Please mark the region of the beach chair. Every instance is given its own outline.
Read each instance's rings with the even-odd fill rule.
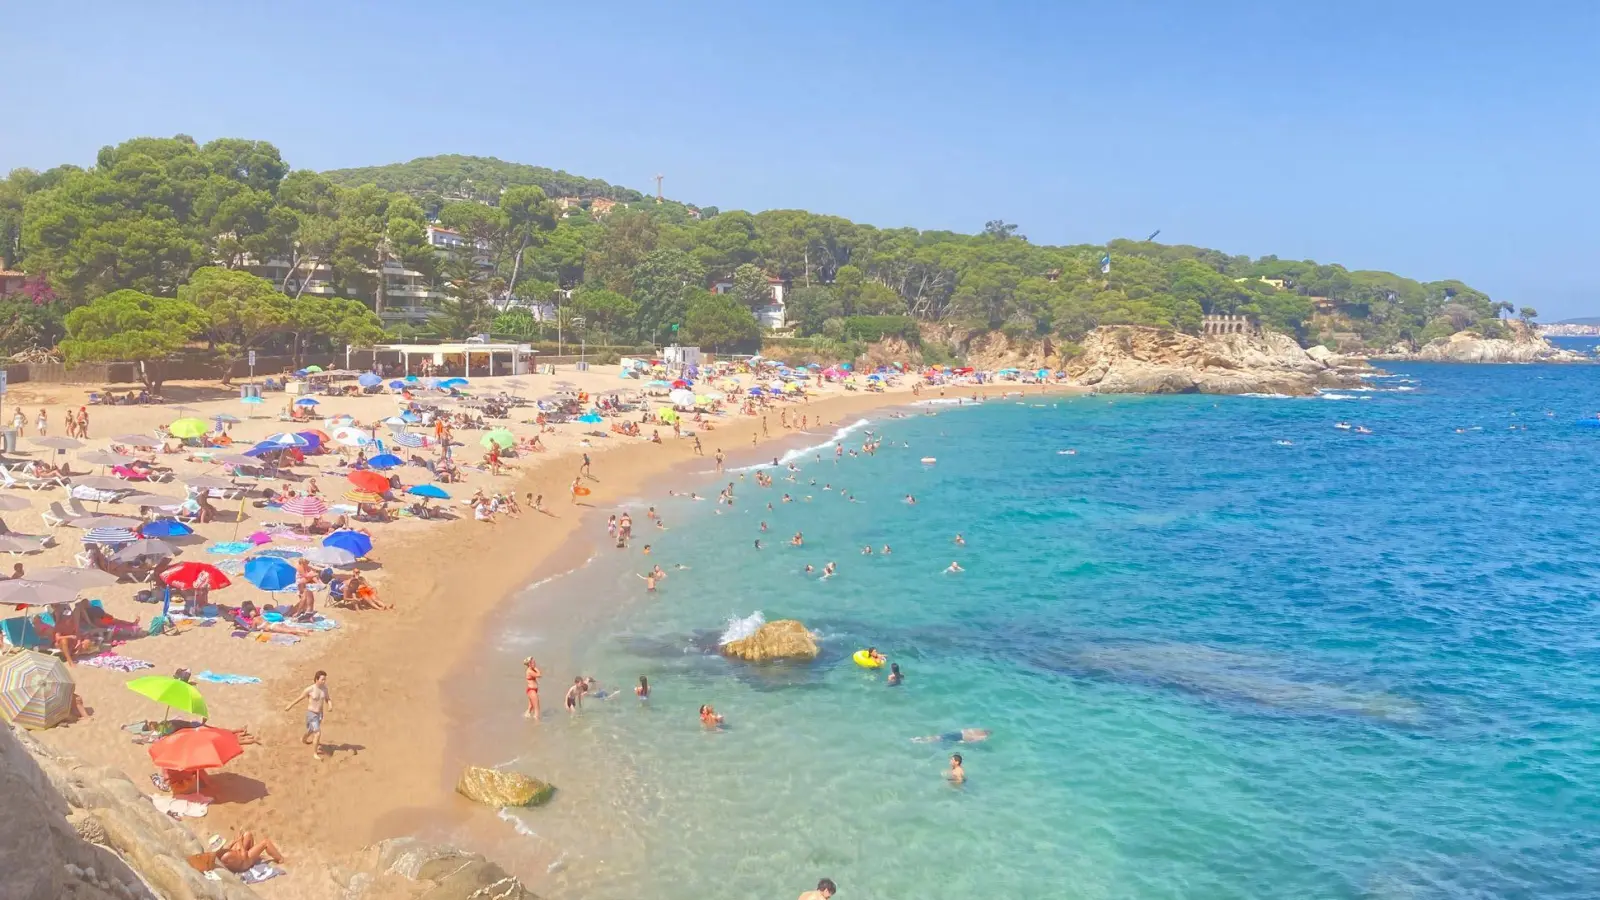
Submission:
[[[66,511],[62,506],[60,501],[52,501],[48,509],[40,513],[42,520],[47,527],[54,529],[64,524],[71,522],[75,517]]]
[[[74,561],[77,567],[86,569],[94,567],[93,558],[87,551],[74,554]]]
[[[10,470],[0,468],[0,487],[9,488],[26,488],[31,491],[37,491],[49,486],[54,482],[35,478]],[[54,481],[59,482],[60,478]]]
[[[67,511],[71,514],[69,519],[86,518],[96,515],[84,507],[78,496],[70,493],[66,503]]]
[[[41,635],[30,616],[17,616],[0,620],[0,631],[3,635],[6,645],[20,649],[28,649],[59,656],[59,651]]]

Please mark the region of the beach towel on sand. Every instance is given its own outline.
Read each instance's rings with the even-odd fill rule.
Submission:
[[[206,669],[195,676],[198,680],[215,683],[226,684],[261,684],[261,679],[257,677],[224,673],[216,673]]]
[[[261,862],[249,870],[239,875],[240,880],[247,884],[256,884],[278,876],[287,874],[285,870],[269,862]]]
[[[220,542],[212,544],[205,549],[207,553],[222,555],[234,555],[246,553],[255,548],[253,543],[246,541],[238,541],[236,542]]]
[[[144,669],[154,668],[154,663],[122,656],[111,651],[103,654],[85,659],[80,661],[83,665],[112,670],[125,673],[130,673]]]

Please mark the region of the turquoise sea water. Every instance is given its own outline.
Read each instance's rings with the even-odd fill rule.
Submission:
[[[556,804],[522,818],[550,864],[549,895],[601,898],[791,897],[828,875],[845,898],[1572,898],[1600,896],[1600,627],[1596,590],[1599,430],[1573,424],[1600,409],[1600,368],[1405,365],[1373,387],[1314,399],[1179,397],[1038,397],[870,423],[887,444],[875,457],[800,457],[798,483],[737,481],[734,507],[652,496],[671,529],[655,532],[635,506],[638,528],[670,575],[657,596],[643,593],[644,556],[605,549],[586,569],[543,586],[521,601],[595,610],[555,647],[532,616],[496,648],[507,706],[518,703],[516,660],[530,651],[574,670],[546,672],[546,721],[535,727],[503,715],[508,756],[564,786]],[[729,621],[756,613],[801,620],[822,634],[823,657],[812,665],[755,669],[709,653]],[[955,789],[941,778],[951,748],[909,739],[969,727],[993,729],[990,741],[962,746],[969,782]],[[559,696],[579,670],[627,693],[566,717]],[[848,657],[871,643],[903,665],[906,686],[892,689]],[[703,702],[728,716],[726,732],[706,734],[694,715]],[[655,688],[647,708],[630,696],[641,673]],[[799,572],[833,560],[840,574],[826,582]],[[714,498],[719,481],[702,475],[697,490]],[[1371,436],[1334,428],[1340,420],[1371,428]]]

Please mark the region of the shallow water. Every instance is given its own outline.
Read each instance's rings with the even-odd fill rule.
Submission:
[[[873,458],[802,457],[799,484],[737,481],[735,507],[656,497],[670,530],[656,531],[633,511],[651,558],[608,550],[582,571],[548,583],[507,608],[508,635],[485,659],[504,704],[477,723],[521,767],[563,786],[553,806],[519,815],[529,835],[506,834],[550,875],[538,887],[557,897],[611,898],[788,897],[829,875],[848,897],[1340,898],[1593,897],[1600,889],[1600,698],[1595,510],[1600,431],[1572,424],[1600,408],[1600,368],[1412,366],[1343,399],[1035,397],[870,424],[890,442]],[[761,611],[768,619],[797,617],[822,634],[823,657],[811,666],[742,667],[709,653],[730,621]],[[909,739],[966,727],[993,729],[991,741],[962,747],[970,782],[954,789],[941,778],[950,748]],[[546,660],[545,723],[523,723],[516,660],[531,652]],[[558,710],[565,686],[579,670],[625,692],[570,718]],[[892,690],[848,655],[875,644],[905,668],[907,685]],[[647,597],[637,576],[652,561],[672,571],[658,595]],[[729,717],[725,733],[705,733],[694,717],[703,702]],[[637,675],[649,675],[655,695],[646,707],[630,696]],[[832,559],[841,571],[827,582],[799,573]],[[559,631],[546,624],[552,605],[577,617]],[[1334,429],[1340,419],[1372,428],[1372,436]]]

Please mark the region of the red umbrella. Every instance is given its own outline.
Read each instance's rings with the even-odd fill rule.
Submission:
[[[231,581],[225,573],[216,566],[204,562],[187,561],[163,571],[161,578],[168,586],[184,590],[193,590],[202,573],[207,577],[209,587],[216,589],[231,586]]]
[[[389,480],[383,476],[375,472],[363,470],[358,470],[350,473],[346,478],[358,489],[380,494],[389,490],[390,486]]]
[[[181,729],[149,746],[149,755],[156,766],[163,769],[181,771],[215,768],[223,765],[243,752],[236,735],[230,731],[209,726]]]

